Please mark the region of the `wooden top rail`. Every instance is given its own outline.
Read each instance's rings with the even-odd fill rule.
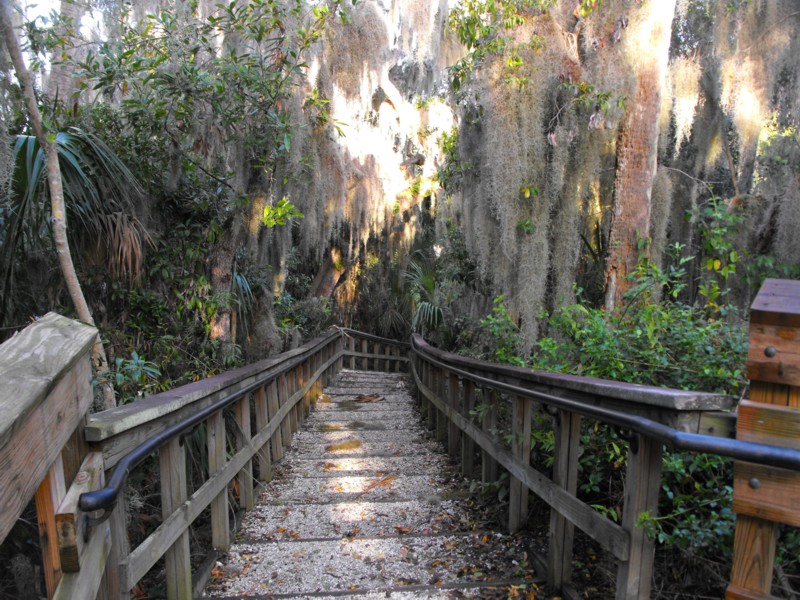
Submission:
[[[71,437],[91,405],[92,396],[78,393],[90,388],[91,375],[88,354],[97,336],[97,329],[50,312],[0,346],[0,540],[4,539]]]
[[[268,359],[226,372],[207,379],[198,381],[112,409],[90,415],[87,420],[85,432],[87,441],[102,444],[106,469],[113,467],[120,459],[149,438],[160,433],[170,426],[211,405],[218,400],[260,381],[266,383],[295,368],[324,346],[336,339],[341,334],[332,331],[298,348]]]
[[[727,435],[727,432],[703,432],[698,412],[725,411],[732,409],[736,404],[736,399],[727,395],[672,389],[533,370],[509,365],[502,365],[445,352],[430,346],[419,336],[414,335],[413,346],[423,349],[427,354],[471,373],[537,391],[585,403],[589,406],[597,406],[647,417],[682,431]]]

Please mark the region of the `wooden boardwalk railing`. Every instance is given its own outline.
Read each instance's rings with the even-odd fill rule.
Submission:
[[[734,414],[726,412],[736,404],[732,397],[619,383],[588,378],[545,373],[469,359],[432,348],[418,335],[412,340],[413,370],[422,412],[453,457],[460,460],[465,475],[473,476],[477,457],[481,462],[481,475],[484,483],[498,480],[498,464],[510,474],[508,528],[515,532],[527,518],[529,491],[551,507],[547,558],[538,560],[552,587],[579,598],[569,586],[575,526],[618,560],[616,599],[649,598],[653,569],[654,543],[637,523],[642,512],[657,516],[662,454],[665,443],[680,449],[709,452],[745,460],[736,462],[734,509],[739,513],[732,576],[727,598],[770,598],[778,523],[800,527],[800,385],[800,332],[800,282],[767,280],[754,304],[749,365],[753,400],[741,402],[738,425]],[[616,426],[630,440],[621,523],[615,523],[576,498],[581,419],[586,417]],[[552,418],[555,443],[552,479],[531,467],[531,422],[535,409]],[[498,432],[498,415],[504,411],[507,428]],[[479,403],[482,419],[475,418],[473,410]],[[510,449],[500,442],[510,436]]]
[[[269,481],[273,463],[279,460],[325,384],[348,362],[351,367],[367,370],[405,370],[409,345],[347,330],[336,330],[283,355],[107,411],[86,416],[92,401],[89,353],[97,330],[55,315],[49,315],[0,348],[0,374],[5,379],[1,406],[3,429],[0,447],[0,499],[2,506],[2,540],[35,492],[42,525],[42,543],[48,577],[48,596],[58,598],[127,598],[140,579],[164,556],[169,598],[192,598],[193,592],[189,550],[189,526],[204,510],[210,507],[212,545],[223,552],[231,542],[229,486],[237,490],[239,508],[252,508],[254,500],[254,480]],[[103,487],[108,472],[110,482],[137,467],[128,458],[137,452],[145,459],[152,451],[145,445],[157,441],[162,523],[135,548],[129,548],[126,524],[124,488],[101,520],[79,510],[80,494]],[[207,465],[198,471],[209,474],[193,492],[189,489],[184,436],[201,423],[205,426]],[[206,415],[201,421],[185,427],[187,419]],[[73,464],[78,464],[64,475],[64,465]],[[183,435],[168,435],[177,428]]]
[[[752,400],[784,404],[777,409],[745,404],[749,411],[734,441],[735,416],[728,412],[735,400],[727,397],[541,373],[472,360],[436,350],[415,336],[412,346],[340,328],[280,356],[107,411],[87,416],[92,400],[89,354],[97,330],[51,313],[0,347],[0,541],[4,539],[30,499],[36,499],[49,598],[128,598],[139,580],[164,556],[168,598],[191,598],[194,593],[189,553],[189,527],[209,507],[212,545],[223,552],[230,544],[230,497],[235,494],[239,508],[249,509],[254,503],[254,481],[266,481],[323,387],[344,366],[367,370],[406,370],[411,362],[422,410],[452,455],[459,456],[464,473],[480,472],[484,481],[496,481],[501,467],[510,473],[509,529],[517,530],[526,519],[529,490],[551,506],[548,558],[541,562],[553,587],[569,590],[574,526],[580,528],[618,560],[617,598],[647,598],[652,574],[653,544],[635,521],[644,510],[656,515],[663,444],[696,451],[711,451],[762,465],[737,464],[735,509],[744,515],[737,537],[730,598],[768,598],[776,533],[774,522],[800,524],[800,417],[795,322],[799,309],[782,307],[774,314],[765,309],[754,320],[751,349],[751,378],[770,373]],[[621,524],[610,521],[576,498],[581,418],[599,419],[620,428],[631,441]],[[124,485],[127,475],[157,450],[162,519],[160,525],[134,548],[129,548]],[[543,410],[554,419],[555,463],[551,480],[529,465],[532,411]],[[185,438],[193,430],[203,433],[206,459],[199,481],[189,482]],[[499,415],[504,409],[512,442],[508,449],[498,441]],[[798,302],[800,285],[781,282],[778,297]],[[470,414],[478,401],[485,407],[480,423]],[[768,282],[759,302],[768,307],[772,285]],[[763,422],[781,423],[774,431],[764,430]]]

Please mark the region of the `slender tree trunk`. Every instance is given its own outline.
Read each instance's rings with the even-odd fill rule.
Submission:
[[[94,321],[77,276],[68,242],[65,214],[64,194],[57,150],[54,142],[45,130],[35,95],[31,75],[25,64],[19,43],[14,32],[12,22],[9,14],[10,6],[8,0],[0,0],[0,30],[16,73],[28,111],[31,125],[46,159],[47,178],[50,195],[53,237],[57,255],[66,286],[79,318],[86,323],[94,325]],[[96,370],[101,371],[107,370],[107,360],[99,335],[93,348],[93,360]],[[103,388],[104,408],[111,408],[116,405],[113,390],[107,385]]]
[[[630,287],[628,276],[634,269],[639,257],[638,239],[649,237],[652,202],[652,187],[657,171],[659,119],[664,81],[668,60],[671,35],[671,25],[675,10],[676,0],[661,0],[647,3],[637,10],[647,11],[639,27],[640,31],[630,31],[625,35],[631,37],[626,53],[633,66],[637,83],[635,98],[630,98],[617,143],[617,163],[614,191],[614,198],[606,276],[606,310],[612,310],[622,304],[624,294]]]

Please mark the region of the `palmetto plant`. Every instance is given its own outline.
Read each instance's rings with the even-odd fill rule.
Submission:
[[[436,268],[433,262],[420,254],[419,260],[413,260],[409,262],[404,275],[410,287],[409,292],[413,301],[414,313],[412,324],[412,329],[423,333],[435,330],[444,323],[444,312],[439,299]]]
[[[132,213],[134,200],[142,194],[141,186],[127,167],[102,140],[86,132],[74,128],[57,134],[52,138],[58,153],[71,246],[104,258],[112,276],[134,282],[140,277],[144,244],[153,242],[144,227]],[[18,270],[24,267],[26,256],[51,249],[51,209],[44,152],[35,136],[17,134],[9,142],[13,146],[14,164],[11,192],[2,205],[3,226],[0,230],[0,299],[4,323],[21,307],[14,307],[14,284]]]

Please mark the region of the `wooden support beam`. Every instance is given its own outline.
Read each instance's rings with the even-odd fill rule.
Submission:
[[[662,443],[643,436],[636,436],[629,451],[629,456],[625,486],[622,527],[629,534],[630,544],[629,560],[619,562],[616,593],[616,600],[635,600],[649,597],[653,572],[654,542],[648,538],[643,527],[635,525],[642,513],[646,512],[655,518],[658,513],[658,497],[660,489],[660,480],[662,456]]]
[[[56,519],[56,509],[66,494],[62,461],[59,455],[43,479],[35,494],[35,501],[39,533],[40,545],[42,552],[45,581],[48,598],[53,598],[62,576],[62,571],[58,540],[58,533]]]
[[[446,385],[445,375],[443,369],[432,367],[433,384],[432,386],[438,398],[447,404]],[[446,443],[448,434],[448,422],[445,411],[436,411],[436,440],[441,443]]]
[[[472,439],[467,435],[461,435],[461,469],[462,475],[469,477],[473,477],[474,467],[475,446]],[[471,419],[471,413],[474,407],[475,397],[475,390],[474,383],[466,378],[463,382],[463,394],[461,398],[462,403],[461,408],[462,415],[467,419]]]
[[[289,386],[286,374],[281,374],[278,379],[278,393],[279,407],[282,408],[290,400]],[[287,417],[281,422],[281,435],[283,447],[287,448],[291,445],[292,431],[289,418]]]
[[[254,392],[254,402],[256,426],[256,431],[261,432],[267,427],[269,420],[269,414],[266,387],[261,387]],[[261,482],[268,482],[272,480],[272,466],[270,454],[270,442],[261,447],[257,455],[256,463],[258,468],[258,477]]]
[[[355,370],[356,368],[355,345],[355,339],[352,337],[350,337],[347,342],[349,351],[351,352],[349,367],[351,370]]]
[[[460,451],[460,430],[455,422],[448,420],[448,430],[447,434],[448,452],[452,458],[456,458]],[[456,411],[460,411],[460,388],[458,376],[451,373],[448,377],[448,403],[451,408]]]
[[[274,380],[267,385],[268,411],[269,419],[271,420],[276,417],[280,409],[279,390],[279,386],[278,381]],[[281,426],[277,428],[274,434],[270,439],[270,446],[272,458],[275,462],[281,461],[284,455],[283,432],[283,425],[281,422]]]
[[[531,424],[533,409],[533,401],[527,398],[512,397],[512,455],[522,466],[528,466],[530,462],[530,450]],[[512,475],[509,484],[509,532],[514,533],[520,529],[527,519],[528,507],[528,488],[518,479]]]
[[[250,398],[248,395],[238,400],[235,405],[235,421],[237,426],[236,447],[238,451],[247,446],[252,438],[251,427],[251,413]],[[246,510],[251,510],[255,505],[252,461],[248,461],[238,475],[237,480],[239,491],[239,503],[240,507]]]
[[[555,438],[553,476],[553,482],[572,495],[576,495],[578,474],[578,460],[580,445],[580,415],[560,410],[556,416],[554,432]],[[547,581],[555,590],[559,590],[570,581],[574,532],[574,525],[553,509],[550,520]]]
[[[481,428],[485,433],[493,439],[496,439],[496,430],[498,418],[497,401],[498,401],[496,393],[492,390],[482,389],[482,401],[488,405],[485,410]],[[489,452],[482,448],[481,455],[481,479],[484,484],[496,482],[499,478],[499,470],[497,461]]]
[[[162,519],[168,519],[186,500],[188,492],[186,466],[186,451],[179,437],[171,440],[159,450],[159,456],[161,487]],[[181,600],[191,597],[192,591],[189,530],[185,530],[167,551],[165,555],[165,568],[168,600]],[[225,517],[227,523],[227,509]]]
[[[58,532],[58,546],[62,572],[77,572],[81,569],[80,556],[83,552],[85,527],[84,514],[78,507],[79,496],[83,493],[99,489],[105,485],[104,468],[102,452],[94,452],[87,455],[57,509],[55,519]]]
[[[224,469],[226,461],[226,446],[225,423],[223,414],[221,410],[207,420],[207,437],[209,477]],[[211,501],[211,512],[212,546],[219,551],[226,551],[230,544],[230,532],[228,514],[228,491],[226,487]]]
[[[740,404],[736,439],[800,448],[800,282],[766,279],[751,307],[747,375],[750,380],[750,399]],[[800,526],[800,474],[785,470],[736,461],[734,465],[734,509],[737,513],[732,574],[725,598],[770,598],[778,533],[777,522]]]

